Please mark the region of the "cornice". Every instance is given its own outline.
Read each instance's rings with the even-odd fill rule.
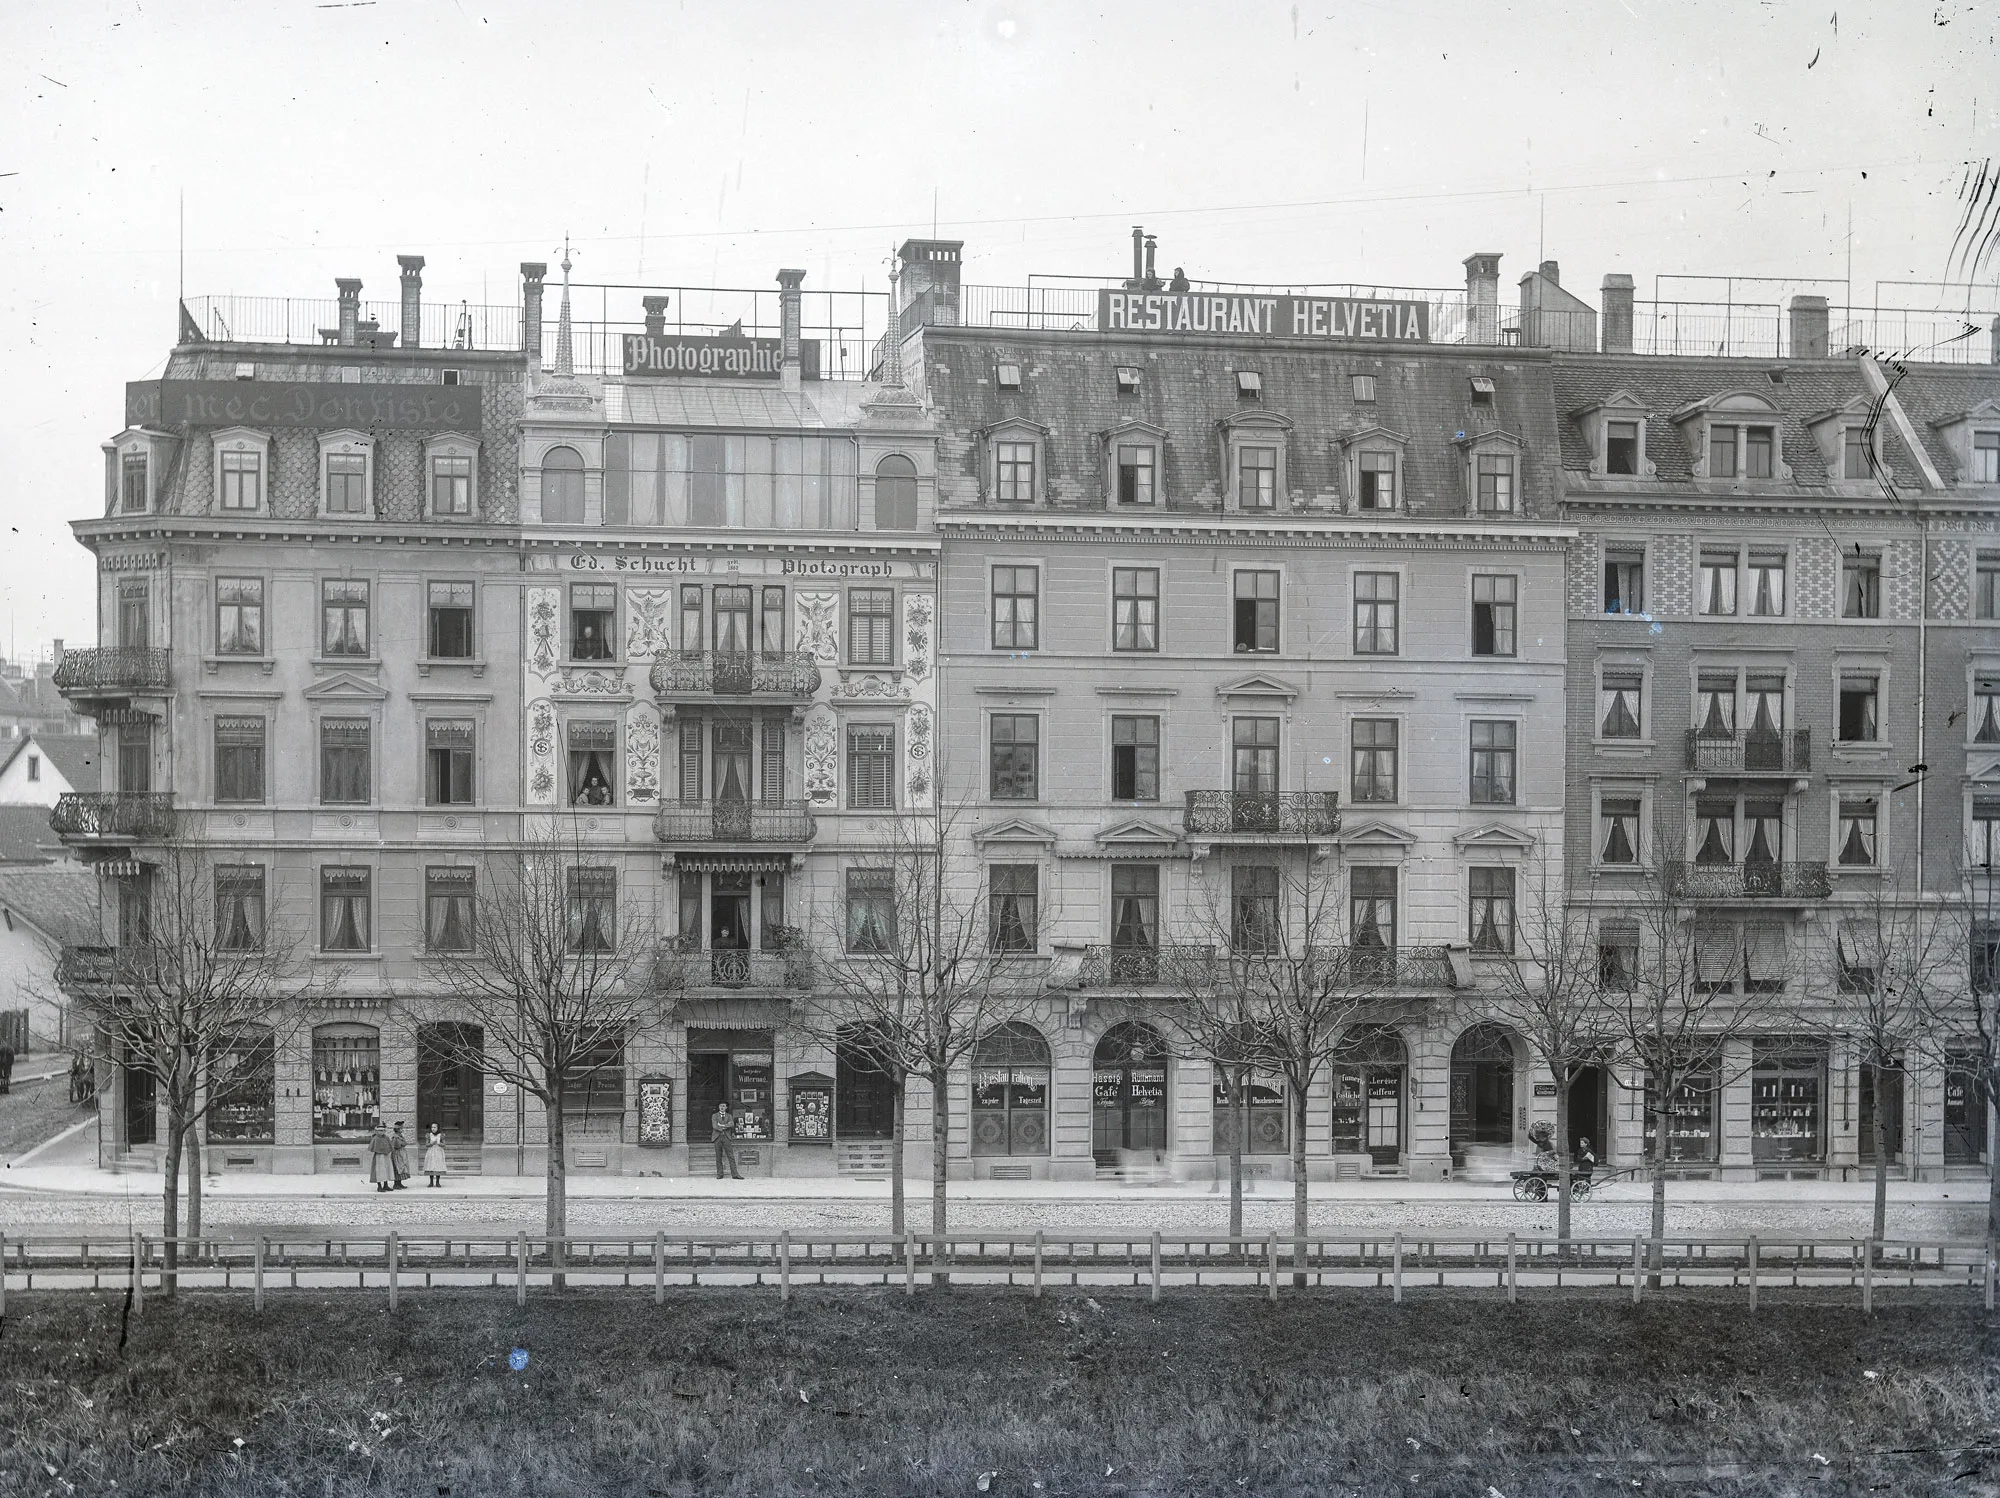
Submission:
[[[1088,512],[1038,512],[1030,514],[953,513],[937,516],[939,531],[966,535],[1016,536],[1036,533],[1081,536],[1114,536],[1121,539],[1169,541],[1191,539],[1264,547],[1276,542],[1332,544],[1354,543],[1380,545],[1386,541],[1561,546],[1578,537],[1575,525],[1548,523],[1501,524],[1454,518],[1381,522],[1344,514],[1331,514],[1317,524],[1300,524],[1300,519],[1266,522],[1201,517],[1141,519]]]

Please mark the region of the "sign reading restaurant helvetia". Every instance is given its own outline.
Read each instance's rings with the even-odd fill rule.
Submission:
[[[1141,333],[1231,335],[1426,342],[1429,338],[1428,308],[1425,302],[1279,294],[1152,293],[1100,289],[1097,330]]]
[[[680,376],[779,379],[782,362],[782,343],[780,339],[706,336],[628,334],[623,337],[623,373],[629,377],[667,377]]]

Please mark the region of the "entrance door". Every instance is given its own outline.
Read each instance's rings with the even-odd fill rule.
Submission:
[[[716,1107],[727,1097],[729,1056],[725,1053],[691,1054],[689,1062],[687,1137],[691,1144],[713,1144],[714,1135],[711,1119]]]
[[[460,1059],[478,1047],[482,1036],[477,1026],[451,1024],[419,1026],[417,1041],[417,1137],[424,1138],[434,1123],[447,1143],[479,1143],[483,1138],[483,1072]]]
[[[1602,1067],[1586,1066],[1577,1069],[1572,1078],[1569,1101],[1569,1148],[1572,1159],[1580,1157],[1582,1145],[1587,1141],[1591,1152],[1598,1161],[1603,1162],[1608,1156],[1608,1079]]]
[[[1516,1058],[1511,1033],[1499,1025],[1481,1024],[1467,1030],[1453,1048],[1450,1107],[1452,1146],[1455,1152],[1469,1145],[1512,1145],[1514,1137],[1514,1077]]]
[[[1877,1106],[1882,1108],[1886,1157],[1891,1164],[1900,1163],[1903,1157],[1903,1075],[1900,1070],[1880,1069],[1865,1063],[1860,1070],[1858,1134],[1859,1160],[1871,1166],[1875,1161],[1874,1142],[1874,1117]]]
[[[1116,1167],[1127,1150],[1163,1154],[1168,1144],[1168,1092],[1167,1049],[1158,1032],[1138,1021],[1114,1025],[1100,1040],[1093,1056],[1093,1155],[1099,1167]]]
[[[894,1132],[895,1085],[875,1058],[866,1033],[850,1030],[841,1032],[836,1046],[835,1125],[838,1140],[891,1139]]]
[[[128,1061],[123,1065],[125,1142],[131,1148],[150,1146],[156,1142],[156,1078],[149,1069]]]

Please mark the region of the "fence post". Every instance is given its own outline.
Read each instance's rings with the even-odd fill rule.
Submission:
[[[1996,1247],[2000,1247],[1990,1237],[1985,1244],[1984,1283],[1984,1308],[1989,1312],[1995,1309],[1996,1291]]]
[[[1758,1240],[1756,1234],[1751,1234],[1748,1239],[1747,1258],[1749,1309],[1753,1313],[1757,1310],[1758,1296]]]
[[[1394,1236],[1393,1244],[1392,1303],[1400,1303],[1402,1299],[1403,1283],[1402,1267],[1403,1249],[1402,1233],[1398,1232]]]
[[[254,1269],[253,1310],[262,1312],[264,1299],[264,1277],[266,1241],[261,1235],[254,1246]]]
[[[1877,1245],[1872,1238],[1864,1243],[1864,1261],[1862,1285],[1862,1306],[1864,1313],[1872,1315],[1873,1268]]]
[[[915,1283],[915,1236],[907,1231],[904,1236],[905,1280],[906,1296],[913,1296]]]
[[[1268,1238],[1268,1262],[1270,1278],[1269,1299],[1275,1302],[1278,1297],[1278,1233],[1273,1229]]]
[[[654,1243],[654,1297],[656,1305],[664,1305],[664,1267],[665,1247],[664,1232],[656,1232]]]
[[[144,1240],[142,1235],[135,1235],[133,1239],[132,1254],[132,1262],[133,1306],[135,1315],[143,1315],[144,1306],[143,1255]]]
[[[1632,1271],[1633,1275],[1632,1300],[1635,1305],[1640,1303],[1642,1290],[1642,1256],[1644,1239],[1636,1234],[1633,1240],[1633,1250]]]
[[[789,1302],[790,1294],[790,1243],[789,1230],[781,1230],[779,1242],[781,1302]]]
[[[6,1240],[4,1232],[0,1232],[0,1321],[4,1321],[6,1313]],[[86,1244],[85,1249],[86,1261],[88,1256]]]
[[[1151,1243],[1151,1300],[1156,1303],[1161,1297],[1162,1248],[1160,1231],[1156,1229],[1152,1232]]]
[[[1509,1231],[1507,1246],[1507,1296],[1509,1303],[1516,1303],[1518,1298],[1517,1265],[1517,1246],[1516,1233]]]
[[[398,1306],[398,1268],[399,1248],[397,1234],[392,1231],[387,1234],[386,1243],[386,1254],[388,1266],[388,1287],[389,1307],[393,1312]]]
[[[1043,1230],[1038,1228],[1034,1237],[1034,1255],[1033,1298],[1041,1298],[1043,1293],[1043,1266],[1044,1244]],[[1989,1271],[1988,1285],[1989,1303],[1990,1307],[1992,1279]]]
[[[525,1306],[527,1294],[528,1235],[524,1229],[518,1233],[516,1243],[517,1291],[517,1306]]]

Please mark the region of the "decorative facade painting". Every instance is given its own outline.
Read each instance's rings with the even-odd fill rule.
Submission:
[[[537,805],[555,805],[557,780],[556,774],[557,722],[553,704],[544,696],[529,702],[527,716],[528,764],[528,802]]]
[[[830,809],[835,806],[837,795],[838,732],[835,712],[824,704],[816,704],[807,713],[804,726],[804,786],[807,799],[813,805]]]
[[[913,809],[926,809],[930,806],[934,785],[934,720],[930,705],[923,703],[913,703],[906,718],[905,789],[906,805]]]
[[[651,704],[641,701],[628,710],[626,722],[626,777],[625,800],[628,805],[651,805],[657,802],[659,795],[661,763],[661,729],[658,713]]]
[[[624,594],[626,602],[626,654],[632,660],[648,660],[667,655],[671,652],[670,626],[672,594],[670,589],[627,587]]]
[[[560,641],[561,589],[556,587],[534,587],[527,590],[530,645],[528,663],[532,670],[545,676],[556,673],[560,660]]]
[[[912,683],[926,680],[930,675],[933,650],[934,596],[928,593],[906,592],[903,596],[904,613],[905,669],[908,678]]]
[[[914,809],[927,809],[933,804],[936,776],[935,731],[936,689],[934,654],[935,594],[913,591],[903,594],[905,662],[902,686],[910,704],[905,722],[904,791],[906,805]]]
[[[840,658],[838,617],[839,593],[830,591],[797,591],[794,596],[794,636],[798,650],[810,653],[816,663],[825,666],[837,665]]]

